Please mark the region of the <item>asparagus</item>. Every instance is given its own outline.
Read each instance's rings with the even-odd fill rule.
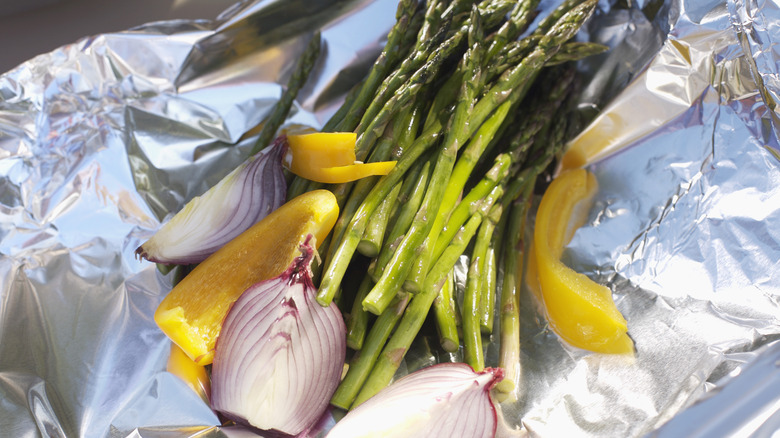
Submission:
[[[453,352],[458,351],[460,342],[458,333],[459,321],[454,295],[454,283],[453,272],[450,271],[441,289],[435,299],[433,305],[437,328],[441,347],[448,352]]]
[[[434,263],[441,255],[441,254],[462,224],[471,216],[474,206],[478,201],[486,196],[502,181],[506,179],[510,172],[511,158],[507,153],[497,156],[493,166],[487,173],[483,179],[471,189],[467,195],[460,201],[451,214],[445,228],[439,236],[435,248],[432,259]]]
[[[356,129],[359,135],[358,158],[371,160],[387,148],[387,139],[396,135],[403,115],[416,108],[422,131],[406,130],[408,143],[398,151],[396,166],[387,176],[335,187],[344,208],[332,238],[317,300],[325,306],[339,293],[344,275],[363,237],[371,236],[372,222],[395,206],[389,224],[378,253],[370,264],[371,281],[367,276],[352,305],[352,315],[368,318],[367,310],[378,315],[333,399],[336,406],[347,408],[358,404],[389,383],[435,301],[436,322],[444,349],[452,351],[459,347],[456,318],[445,312],[455,307],[444,286],[455,262],[477,233],[469,280],[476,286],[469,305],[469,322],[463,319],[467,359],[481,367],[484,359],[471,358],[481,354],[481,332],[491,329],[495,296],[488,291],[495,282],[495,258],[500,254],[507,271],[511,242],[501,247],[498,234],[518,207],[511,201],[524,192],[528,197],[536,179],[562,150],[565,120],[547,122],[561,105],[556,87],[545,96],[548,102],[533,96],[532,110],[517,122],[510,117],[536,82],[548,88],[539,72],[546,66],[581,57],[599,47],[567,42],[596,6],[596,0],[567,1],[526,38],[513,42],[532,18],[537,0],[523,0],[510,13],[512,23],[493,21],[502,14],[488,13],[508,4],[502,0],[483,0],[467,20],[459,15],[466,0],[458,0],[446,7],[444,0],[430,2],[424,19],[414,16],[419,24],[417,38],[412,45],[410,32],[404,33],[402,47],[414,46],[373,92],[363,96],[373,102],[354,113],[362,118]],[[429,255],[415,295],[409,295],[398,286],[407,279],[421,243]],[[516,300],[516,292],[502,290],[500,312],[501,336],[519,336],[509,300]],[[491,168],[458,203],[474,172],[493,159]],[[519,348],[502,339],[507,345],[507,357],[517,357]],[[481,16],[487,29],[502,24],[487,37],[481,36]],[[430,108],[424,108],[421,90],[433,96]],[[452,74],[447,70],[457,58],[462,58]],[[512,204],[512,214],[501,215]],[[361,298],[374,279],[377,283]],[[350,346],[358,347],[360,335]]]
[[[322,305],[327,306],[336,294],[350,260],[365,229],[369,217],[378,206],[381,201],[402,178],[409,169],[435,142],[441,134],[442,128],[440,123],[432,126],[421,134],[407,149],[405,153],[397,162],[394,168],[373,187],[353,215],[342,237],[335,248],[331,253],[331,261],[325,269],[317,296],[317,301]]]
[[[391,211],[395,203],[403,183],[398,183],[395,186],[372,215],[362,238],[358,245],[357,251],[367,257],[376,257],[380,251]]]
[[[398,209],[398,213],[393,226],[389,232],[386,240],[388,244],[384,245],[376,259],[372,262],[369,273],[376,280],[380,278],[385,266],[389,261],[405,233],[409,228],[422,201],[430,174],[431,160],[426,160],[420,164],[418,172],[412,171],[404,183],[408,192],[405,200]]]
[[[542,67],[557,51],[563,43],[572,37],[580,25],[592,12],[596,4],[596,0],[587,0],[566,13],[544,35],[531,53],[517,66],[505,72],[497,82],[468,112],[465,117],[461,116],[466,123],[450,125],[455,127],[467,126],[464,137],[469,138],[473,133],[496,108],[507,101],[514,102],[523,97]],[[319,303],[326,305],[330,302],[338,289],[349,261],[366,226],[366,216],[371,214],[378,205],[380,201],[401,178],[411,165],[409,161],[416,160],[438,137],[441,130],[441,119],[437,118],[422,134],[399,160],[395,168],[374,187],[352,219],[345,234],[338,244],[333,254],[333,262],[328,265],[324,273],[318,297]],[[429,231],[430,221],[426,221],[418,226],[416,232],[407,234],[407,245],[400,254],[408,256],[424,239],[425,233],[421,236],[419,231]],[[392,263],[396,273],[409,273],[408,259],[393,257],[399,264]],[[432,185],[435,193],[441,190],[438,183]],[[452,156],[451,151],[444,155],[448,161]],[[377,304],[387,303],[387,298],[382,298]],[[453,130],[449,130],[447,135],[453,135]],[[396,251],[397,255],[403,245]],[[441,165],[442,169],[449,166]],[[376,291],[376,285],[372,293]]]
[[[301,58],[297,64],[288,82],[287,87],[279,100],[275,105],[271,113],[265,122],[256,142],[248,155],[252,156],[269,145],[276,135],[277,131],[288,115],[293,102],[299,91],[306,82],[311,71],[319,56],[321,43],[321,36],[320,32],[316,32],[308,44]]]
[[[402,150],[406,149],[414,139],[418,129],[422,113],[421,105],[412,108],[397,114],[391,126],[386,127],[387,134],[382,139],[377,147],[372,153],[369,161],[385,161],[393,157],[397,158]],[[356,182],[347,202],[342,201],[344,196],[336,195],[342,210],[332,232],[329,235],[331,239],[329,243],[325,266],[330,263],[335,246],[342,238],[350,221],[369,192],[377,183],[380,177],[367,177]],[[349,188],[353,187],[353,183],[339,184],[333,192],[341,194]],[[368,215],[373,215],[372,210]]]
[[[399,366],[410,346],[420,329],[432,305],[448,274],[475,234],[486,212],[491,206],[488,201],[483,203],[483,207],[476,211],[459,232],[434,266],[426,279],[423,290],[412,298],[400,321],[396,330],[383,349],[353,404],[358,405],[375,394],[389,383]]]
[[[533,183],[529,181],[525,184],[522,197],[518,199],[511,206],[511,212],[508,219],[509,223],[508,238],[509,244],[504,247],[502,259],[503,273],[502,288],[500,302],[500,340],[498,366],[504,369],[505,377],[496,387],[499,393],[507,398],[516,399],[521,377],[520,354],[520,334],[519,295],[525,251],[524,238],[527,212],[530,207]]]
[[[419,24],[413,18],[417,10],[417,2],[413,0],[401,0],[398,5],[395,24],[388,34],[387,41],[382,52],[374,63],[356,97],[344,112],[343,118],[338,123],[338,131],[352,131],[356,128],[361,116],[365,111],[372,99],[377,89],[388,73],[389,69],[402,57],[401,53],[407,33],[415,33],[414,25]],[[336,125],[329,122],[325,126],[324,130],[336,129]]]
[[[501,217],[486,221],[484,220],[478,233],[477,242],[483,239],[487,242],[484,258],[484,264],[481,270],[481,276],[479,281],[480,293],[479,321],[480,325],[480,329],[483,334],[491,334],[493,330],[494,318],[494,312],[496,297],[496,284],[497,274],[495,240],[497,225]]]
[[[484,272],[486,255],[489,249],[490,235],[493,231],[495,223],[501,215],[502,209],[500,203],[492,209],[487,217],[483,219],[476,238],[469,269],[463,303],[463,312],[462,319],[463,323],[464,355],[465,361],[477,371],[481,371],[484,367],[484,355],[482,347],[482,341],[480,324],[481,316],[481,301],[486,298],[479,292],[483,292],[482,283]],[[503,189],[498,185],[489,194],[485,202],[494,202],[503,195]]]
[[[435,219],[422,250],[415,260],[411,274],[406,280],[404,284],[405,289],[413,292],[418,291],[425,277],[434,249],[434,245],[450,213],[462,191],[471,172],[487,146],[490,140],[496,133],[514,104],[514,101],[507,101],[502,104],[478,130],[459,158],[451,173],[449,180],[443,192],[441,203],[442,207]]]
[[[347,346],[352,349],[359,351],[362,347],[368,325],[369,315],[359,304],[373,285],[370,276],[365,276],[362,281],[358,289],[351,311],[346,319],[346,332]]]
[[[385,312],[376,319],[366,338],[362,349],[358,351],[352,359],[346,375],[337,388],[331,399],[331,404],[344,409],[349,409],[353,403],[370,372],[372,367],[391,333],[402,316],[410,298],[409,294],[402,293],[395,297],[392,303]]]
[[[442,200],[442,195],[453,168],[459,148],[469,137],[469,117],[480,80],[481,49],[478,43],[481,39],[481,30],[478,13],[475,8],[472,12],[472,30],[469,34],[470,47],[463,59],[470,80],[464,81],[453,116],[450,121],[445,139],[440,149],[431,178],[421,206],[409,230],[393,255],[389,265],[390,269],[385,270],[375,286],[363,301],[363,306],[373,313],[381,314],[389,303],[394,293],[399,289],[411,267],[410,261],[430,231]]]

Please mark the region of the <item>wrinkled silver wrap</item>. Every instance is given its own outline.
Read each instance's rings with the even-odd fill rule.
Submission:
[[[215,183],[241,161],[253,143],[250,131],[268,115],[313,29],[322,28],[324,52],[286,123],[320,127],[374,60],[394,19],[395,0],[320,1],[242,2],[211,21],[156,22],[124,32],[90,37],[37,57],[0,77],[0,436],[156,437],[161,436],[250,436],[246,431],[218,427],[218,418],[182,381],[165,371],[170,345],[151,318],[171,284],[151,264],[136,261],[132,253],[170,213]],[[710,426],[747,436],[767,436],[778,427],[780,392],[755,389],[779,387],[780,324],[780,184],[777,101],[780,96],[780,8],[771,1],[674,0],[663,3],[640,1],[627,10],[603,5],[580,37],[609,44],[613,50],[581,64],[585,76],[582,111],[603,111],[573,143],[603,141],[603,151],[588,166],[601,185],[588,223],[577,232],[565,255],[567,264],[610,286],[638,349],[635,359],[589,354],[566,347],[550,332],[527,293],[523,294],[523,382],[520,402],[502,406],[507,435],[554,436],[704,436]],[[441,359],[419,346],[409,354],[408,369]],[[487,361],[495,360],[497,343],[488,344]],[[541,2],[546,11],[559,1]]]

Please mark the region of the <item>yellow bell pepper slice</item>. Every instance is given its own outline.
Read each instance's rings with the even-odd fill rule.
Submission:
[[[286,203],[221,248],[201,263],[177,284],[160,304],[154,316],[155,321],[165,334],[199,365],[206,365],[212,362],[215,343],[225,316],[233,303],[247,288],[260,281],[275,277],[282,273],[299,253],[299,246],[309,234],[313,235],[317,244],[323,241],[334,225],[339,213],[336,197],[328,190],[315,190],[299,196]]]
[[[597,183],[595,176],[583,169],[575,169],[559,175],[550,185],[544,194],[537,213],[534,234],[534,241],[529,262],[528,280],[535,294],[542,302],[549,325],[560,337],[573,346],[600,353],[632,353],[635,345],[627,333],[627,322],[615,305],[610,290],[564,265],[560,260],[563,249],[570,239],[577,227],[583,224],[587,208],[592,204],[592,199],[597,190]],[[575,227],[569,227],[572,222]]]
[[[299,176],[313,181],[330,184],[336,184],[354,181],[368,176],[385,175],[396,165],[394,161],[361,163],[356,161],[355,146],[357,138],[355,133],[311,133],[298,135],[289,135],[287,139],[289,148],[284,161],[285,166],[293,173]]]
[[[189,357],[184,352],[178,345],[172,343],[170,354],[167,364],[167,371],[181,379],[208,404],[210,398],[210,377],[205,367],[196,363]]]

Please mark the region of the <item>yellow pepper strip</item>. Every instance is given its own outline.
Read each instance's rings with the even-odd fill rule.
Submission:
[[[299,246],[309,234],[314,235],[317,244],[323,241],[334,225],[339,213],[336,197],[328,190],[315,190],[299,196],[286,203],[221,248],[202,262],[176,285],[161,303],[154,316],[156,322],[165,334],[199,365],[206,365],[212,362],[215,343],[225,316],[235,300],[249,287],[260,281],[275,277],[282,273],[299,253]]]
[[[181,379],[208,404],[210,397],[210,378],[205,367],[196,363],[183,352],[177,345],[172,343],[170,354],[167,364],[167,371]]]
[[[395,161],[361,163],[356,161],[355,149],[356,139],[356,133],[312,133],[299,135],[289,135],[287,139],[289,148],[284,161],[285,166],[293,173],[304,178],[321,183],[336,184],[354,181],[368,176],[385,175],[395,166]]]
[[[573,346],[600,353],[632,353],[635,347],[627,333],[627,323],[616,307],[609,289],[574,271],[563,264],[560,259],[564,247],[568,242],[576,228],[568,226],[572,222],[581,227],[587,211],[582,209],[583,205],[589,208],[597,188],[596,177],[583,169],[575,169],[562,174],[553,181],[544,194],[537,213],[533,246],[529,263],[529,281],[538,281],[538,288],[535,292],[543,304],[550,327],[562,338]]]
[[[298,169],[304,169],[325,167],[342,166],[355,163],[356,157],[354,152],[357,138],[356,134],[352,132],[337,133],[313,133],[294,135],[288,135],[287,139],[290,151],[292,151],[292,161],[289,169],[294,172]]]

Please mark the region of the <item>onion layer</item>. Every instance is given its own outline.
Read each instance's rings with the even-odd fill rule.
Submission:
[[[192,264],[201,262],[214,252],[284,203],[286,196],[286,183],[283,172],[282,161],[286,146],[285,136],[281,136],[270,146],[247,160],[201,196],[194,198],[181,210],[159,229],[155,235],[136,250],[136,255],[153,262],[168,264]]]
[[[491,388],[504,377],[501,368],[487,368],[478,373],[465,363],[445,363],[428,367],[403,377],[348,413],[328,434],[326,438],[359,437],[470,437],[494,437],[498,420],[495,406],[490,395]]]
[[[216,343],[212,372],[212,408],[237,422],[264,431],[293,435],[297,435],[313,427],[321,417],[340,379],[346,351],[345,326],[339,310],[334,304],[324,308],[315,301],[316,290],[312,283],[310,265],[314,251],[308,240],[301,246],[302,256],[295,259],[291,266],[278,277],[261,282],[247,289],[228,312]]]

